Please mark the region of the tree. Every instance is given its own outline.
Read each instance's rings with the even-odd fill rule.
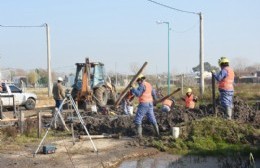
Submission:
[[[213,66],[209,63],[208,62],[204,62],[204,71],[208,71],[209,72],[213,70],[218,71],[219,71],[219,67]],[[193,72],[200,72],[200,65],[197,66],[192,68]]]
[[[237,76],[242,76],[246,74],[245,72],[245,68],[249,65],[247,63],[249,62],[248,59],[240,57],[238,57],[234,59],[232,63],[233,67],[234,70]]]
[[[27,76],[28,80],[29,83],[35,87],[35,85],[37,81],[37,73],[34,71],[30,71]]]
[[[133,61],[130,65],[130,69],[135,75],[137,73],[141,66],[138,66],[138,63],[134,62]]]
[[[36,69],[35,72],[36,72],[38,77],[37,82],[41,85],[47,85],[48,83],[48,74],[46,70],[44,69]]]

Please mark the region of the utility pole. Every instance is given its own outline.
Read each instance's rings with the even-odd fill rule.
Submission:
[[[204,92],[204,42],[203,37],[204,39],[203,28],[203,18],[202,13],[199,13],[200,21],[200,95],[203,96]]]
[[[51,97],[52,82],[51,71],[51,67],[50,62],[51,58],[50,49],[50,38],[49,31],[50,33],[49,27],[47,23],[45,23],[46,30],[47,42],[47,63],[48,79],[48,96]]]

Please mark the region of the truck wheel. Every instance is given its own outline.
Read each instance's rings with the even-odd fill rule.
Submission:
[[[100,87],[96,89],[94,95],[95,93],[96,100],[97,98],[96,102],[98,106],[103,107],[107,105],[108,98],[108,94],[106,88],[104,87]]]
[[[35,100],[31,98],[28,98],[25,104],[25,108],[28,110],[31,110],[35,108],[36,104]]]

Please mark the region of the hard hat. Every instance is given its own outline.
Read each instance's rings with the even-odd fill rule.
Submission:
[[[191,93],[192,91],[191,87],[190,89],[189,87],[186,92],[187,93]]]
[[[225,63],[229,63],[229,60],[225,57],[221,57],[218,62],[220,67],[221,65],[221,64]]]
[[[139,74],[137,78],[138,79],[145,79],[145,76],[143,74]]]
[[[62,77],[58,77],[58,81],[61,81],[62,83],[63,79]]]

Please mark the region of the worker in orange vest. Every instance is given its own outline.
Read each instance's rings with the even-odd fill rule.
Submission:
[[[197,96],[194,96],[192,92],[192,89],[190,88],[188,88],[186,92],[186,97],[181,99],[184,101],[185,101],[185,107],[190,109],[194,109],[195,105],[195,104],[197,101]]]
[[[234,81],[234,76],[235,78],[234,72],[229,66],[229,60],[225,57],[221,57],[218,62],[220,67],[221,67],[221,71],[219,73],[215,73],[215,71],[212,71],[212,75],[218,82],[218,87],[219,89],[221,106],[225,109],[225,116],[226,118],[231,120],[232,116],[233,101],[234,91],[234,85],[233,87]]]
[[[132,87],[131,92],[133,94],[137,97],[139,98],[139,103],[138,107],[134,121],[136,125],[138,136],[140,138],[142,138],[142,121],[144,116],[146,116],[149,121],[153,126],[158,137],[159,135],[159,130],[157,122],[155,117],[153,108],[154,104],[153,101],[157,99],[156,93],[151,84],[145,81],[146,77],[141,74],[140,74],[137,79],[138,87],[136,88]]]
[[[172,109],[175,104],[175,102],[174,98],[169,98],[167,99],[162,102],[162,108],[161,108],[163,112],[168,112]]]

